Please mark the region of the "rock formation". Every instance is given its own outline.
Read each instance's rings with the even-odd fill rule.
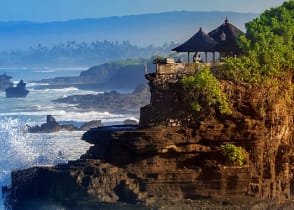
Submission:
[[[39,125],[31,127],[28,127],[28,132],[33,133],[49,133],[61,131],[86,131],[92,128],[103,126],[101,120],[94,120],[83,124],[79,127],[77,127],[71,124],[67,124],[63,125],[57,122],[53,116],[51,115],[47,115],[46,123],[45,123],[40,126]]]
[[[5,90],[6,94],[6,97],[9,98],[14,98],[25,97],[27,96],[29,92],[26,88],[26,83],[23,82],[23,80],[19,80],[21,81],[14,87],[10,87]]]
[[[139,109],[143,106],[149,103],[150,97],[149,89],[147,85],[140,85],[131,93],[119,93],[116,91],[112,91],[94,95],[93,94],[83,95],[74,95],[54,100],[54,102],[67,103],[72,104],[76,104],[79,108],[88,109],[93,109],[103,111],[107,111],[113,113],[125,114],[126,113],[134,113],[139,115]]]
[[[283,79],[279,86],[251,86],[226,80],[220,78],[222,88],[228,97],[233,113],[227,116],[221,115],[216,107],[206,107],[197,113],[191,109],[189,100],[180,80],[185,74],[158,74],[154,73],[146,76],[149,81],[151,96],[151,103],[141,109],[140,127],[122,126],[95,128],[84,134],[83,138],[88,142],[94,144],[85,155],[78,160],[54,167],[38,167],[12,173],[12,184],[10,197],[14,206],[21,206],[28,198],[45,199],[60,201],[66,206],[73,205],[78,208],[98,205],[102,202],[115,203],[126,203],[139,208],[168,209],[223,209],[274,209],[292,206],[288,203],[292,198],[294,182],[292,178],[294,156],[293,149],[293,105],[291,95],[292,76]],[[227,161],[221,150],[221,144],[232,143],[242,147],[245,152],[245,161],[242,167]]]

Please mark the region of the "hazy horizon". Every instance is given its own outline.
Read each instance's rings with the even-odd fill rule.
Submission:
[[[75,19],[102,18],[117,16],[139,15],[141,14],[158,13],[174,11],[221,11],[245,13],[260,13],[269,8],[282,4],[283,0],[262,0],[258,1],[250,0],[206,0],[205,2],[197,0],[167,0],[160,1],[156,0],[138,0],[135,4],[133,0],[63,0],[45,0],[41,1],[37,0],[28,0],[24,1],[14,0],[4,0],[0,2],[0,21],[24,21],[41,22],[64,21]]]
[[[39,21],[35,20],[1,20],[0,18],[0,22],[5,23],[12,23],[23,22],[34,23],[38,24],[38,23],[42,24],[51,23],[68,22],[73,21],[84,20],[107,19],[124,17],[133,16],[140,16],[157,14],[161,14],[178,12],[191,13],[195,13],[193,12],[199,13],[203,12],[204,13],[210,12],[212,13],[225,12],[229,13],[246,14],[258,15],[260,13],[250,12],[245,12],[227,11],[212,10],[210,11],[201,11],[183,10],[169,10],[171,11],[154,12],[137,14],[121,15],[116,15],[104,17],[92,17],[76,18],[64,20]]]

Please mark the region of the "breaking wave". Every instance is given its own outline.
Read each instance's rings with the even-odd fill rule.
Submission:
[[[14,119],[5,117],[0,120],[0,145],[1,143],[0,152],[1,156],[0,163],[0,181],[12,170],[19,168],[23,168],[32,165],[36,160],[39,155],[38,151],[32,145],[33,143],[30,138],[26,130],[25,122],[21,122],[17,119]]]
[[[79,158],[79,156],[87,151],[90,145],[80,139],[83,133],[84,132],[65,132],[67,131],[51,134],[32,134],[27,132],[27,124],[31,124],[34,122],[22,121],[19,119],[15,119],[8,117],[1,117],[0,122],[0,145],[1,143],[0,152],[1,156],[0,161],[0,183],[5,182],[9,174],[13,170],[20,169],[40,165],[51,165],[61,163]]]
[[[112,121],[115,122],[119,121],[123,121],[126,119],[131,117],[132,116],[128,117],[128,115],[116,114],[112,114],[108,112],[99,112],[93,111],[85,112],[58,110],[40,110],[36,111],[24,111],[18,112],[0,113],[1,118],[2,117],[6,116],[11,117],[19,116],[20,115],[24,117],[38,117],[38,119],[42,118],[46,119],[46,115],[50,114],[51,115],[58,121],[72,121],[85,122],[93,120],[102,120],[102,122],[108,122]],[[42,109],[42,107],[38,107],[38,109]],[[29,122],[27,123],[31,123],[33,122]]]

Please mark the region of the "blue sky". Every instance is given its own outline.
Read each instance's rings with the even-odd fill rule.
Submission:
[[[0,21],[15,20],[24,20],[44,22],[84,18],[89,18],[115,16],[149,13],[155,13],[167,11],[181,10],[194,11],[225,11],[248,12],[259,13],[265,10],[265,9],[280,5],[285,0],[0,0]]]

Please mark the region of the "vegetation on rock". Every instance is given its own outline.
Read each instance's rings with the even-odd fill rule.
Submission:
[[[244,82],[248,84],[263,84],[267,86],[274,86],[278,88],[283,88],[279,82],[274,78],[279,78],[278,80],[288,75],[287,73],[294,70],[294,55],[293,51],[294,47],[294,0],[290,0],[283,3],[281,6],[267,10],[254,20],[246,24],[247,31],[246,35],[241,35],[238,40],[240,46],[244,54],[238,58],[224,58],[224,64],[219,67],[225,77],[236,82]],[[183,81],[185,90],[190,90],[194,93],[189,95],[192,99],[192,106],[195,111],[199,111],[203,106],[201,102],[205,98],[208,106],[214,105],[218,105],[219,111],[223,114],[227,114],[232,113],[226,99],[226,95],[221,91],[219,82],[210,72],[207,67],[199,71],[193,76],[186,77]]]
[[[234,163],[240,165],[238,166],[242,166],[244,162],[244,153],[242,147],[239,147],[232,144],[226,144],[221,146],[222,150],[222,154],[230,161]]]
[[[210,67],[204,67],[201,69],[197,70],[193,76],[187,76],[183,78],[183,85],[185,90],[190,91],[190,96],[192,103],[192,107],[194,111],[200,111],[202,107],[201,104],[201,100],[205,99],[206,104],[208,104],[208,106],[217,105],[218,108],[221,114],[231,114],[231,110],[226,97],[224,93],[222,92],[219,81],[216,78],[210,71]]]

